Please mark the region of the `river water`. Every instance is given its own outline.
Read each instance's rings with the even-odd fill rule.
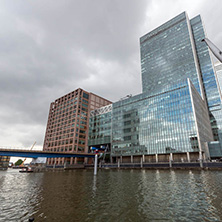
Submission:
[[[26,174],[20,174],[17,170],[10,169],[6,171],[0,171],[0,221],[28,221],[29,218],[34,218],[34,221],[55,221],[59,222],[92,221],[127,221],[159,221],[222,221],[222,171],[174,170],[100,170],[95,178],[93,174],[93,170],[77,170],[62,172],[50,172]]]

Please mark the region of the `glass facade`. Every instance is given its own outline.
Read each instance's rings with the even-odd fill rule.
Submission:
[[[91,111],[90,115],[89,126],[89,132],[88,145],[89,147],[92,146],[110,145],[111,141],[111,132],[112,104],[98,109]]]
[[[205,157],[210,157],[210,155],[208,147],[206,142],[209,142],[213,140],[213,135],[210,122],[208,110],[205,102],[195,88],[196,87],[192,84],[190,80],[188,80],[189,87],[191,96],[192,106],[194,111],[194,115],[197,132],[197,136],[198,142],[200,149],[201,152],[202,150],[205,154]]]
[[[204,102],[194,87],[190,89],[187,81],[180,85],[184,86],[152,96],[149,96],[149,93],[144,93],[122,101],[117,102],[113,104],[112,140],[112,156],[127,155],[143,155],[167,153],[198,152],[202,149],[204,151],[204,141],[210,141],[209,134],[209,123],[207,128],[207,120],[203,121],[208,115]],[[197,108],[202,111],[199,116],[195,116],[195,109]],[[192,105],[195,100],[196,106]],[[202,134],[197,134],[200,130]],[[195,122],[199,121],[199,125]]]
[[[143,91],[149,93],[150,95],[166,91],[170,87],[175,88],[178,82],[184,82],[188,77],[192,81],[198,91],[201,92],[200,88],[199,79],[199,74],[194,47],[192,39],[190,25],[189,20],[185,12],[152,31],[140,38],[141,62],[142,81]]]
[[[200,15],[197,16],[190,20],[185,12],[184,12],[164,24],[151,32],[140,38],[141,52],[142,80],[143,88],[143,92],[148,92],[151,94],[165,91],[166,88],[173,87],[179,82],[184,80],[184,78],[190,78],[198,91],[206,101],[209,111],[209,115],[214,138],[215,141],[222,140],[222,121],[221,102],[220,95],[216,80],[212,63],[207,45],[203,42],[201,40],[205,38],[205,33],[202,21]]]
[[[199,15],[194,18],[190,20],[192,29],[193,36],[195,44],[195,47],[202,78],[205,95],[209,111],[210,119],[213,133],[215,142],[219,140],[222,141],[222,117],[221,102],[219,90],[215,76],[214,69],[212,63],[207,45],[200,41],[205,38],[205,34],[202,21],[200,15]]]
[[[193,35],[195,46],[196,51],[199,65],[204,89],[206,96],[206,101],[207,99],[209,109],[214,106],[220,105],[221,103],[218,89],[215,77],[214,71],[209,52],[207,45],[203,42],[201,40],[205,38],[205,34],[202,21],[200,15],[199,15],[194,18],[190,20]]]
[[[222,63],[218,63],[216,64],[215,65],[215,70],[218,81],[219,86],[221,95],[222,93]]]
[[[185,11],[174,18],[140,38],[141,62],[142,81],[143,93],[133,97],[113,103],[112,111],[109,116],[112,120],[111,134],[112,156],[146,155],[176,153],[189,153],[204,152],[206,157],[210,157],[207,142],[214,141],[222,141],[222,123],[221,100],[208,48],[206,44],[200,40],[205,39],[205,34],[202,21],[199,15],[190,20]],[[100,124],[98,128],[101,128],[100,120],[93,118],[91,124],[93,131],[89,134],[93,136],[88,138],[95,140],[95,132],[100,132],[101,129],[94,128]]]

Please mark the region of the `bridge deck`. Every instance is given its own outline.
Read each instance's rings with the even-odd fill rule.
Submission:
[[[45,151],[37,150],[29,150],[11,149],[4,149],[0,148],[0,156],[10,156],[19,157],[34,158],[43,157],[50,158],[67,157],[83,157],[94,158],[95,156],[95,154],[91,153],[76,153],[58,152]]]

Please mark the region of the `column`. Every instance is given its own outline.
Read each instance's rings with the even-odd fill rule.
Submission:
[[[145,155],[142,155],[142,161],[145,162]]]
[[[156,159],[156,163],[158,163],[158,154],[155,154]]]
[[[191,153],[187,152],[187,161],[190,162],[190,154]]]
[[[200,167],[203,168],[203,164],[202,151],[200,151],[199,154]]]
[[[97,175],[97,168],[98,158],[98,154],[95,155],[94,166],[94,175]],[[75,159],[76,159],[76,158],[75,157]]]
[[[169,165],[171,169],[172,167],[173,155],[174,154],[170,153],[169,158]]]
[[[131,155],[131,163],[133,163],[133,155]]]

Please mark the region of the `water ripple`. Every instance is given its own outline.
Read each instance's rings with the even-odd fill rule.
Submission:
[[[89,222],[94,221],[166,221],[222,221],[222,195],[221,191],[222,183],[222,171],[186,171],[180,170],[176,171],[160,170],[100,170],[95,178],[92,170],[78,170],[63,172],[51,172],[27,174],[20,174],[15,170],[8,170],[8,172],[0,172],[0,221],[28,221],[28,218],[33,217],[38,221],[85,221]]]

